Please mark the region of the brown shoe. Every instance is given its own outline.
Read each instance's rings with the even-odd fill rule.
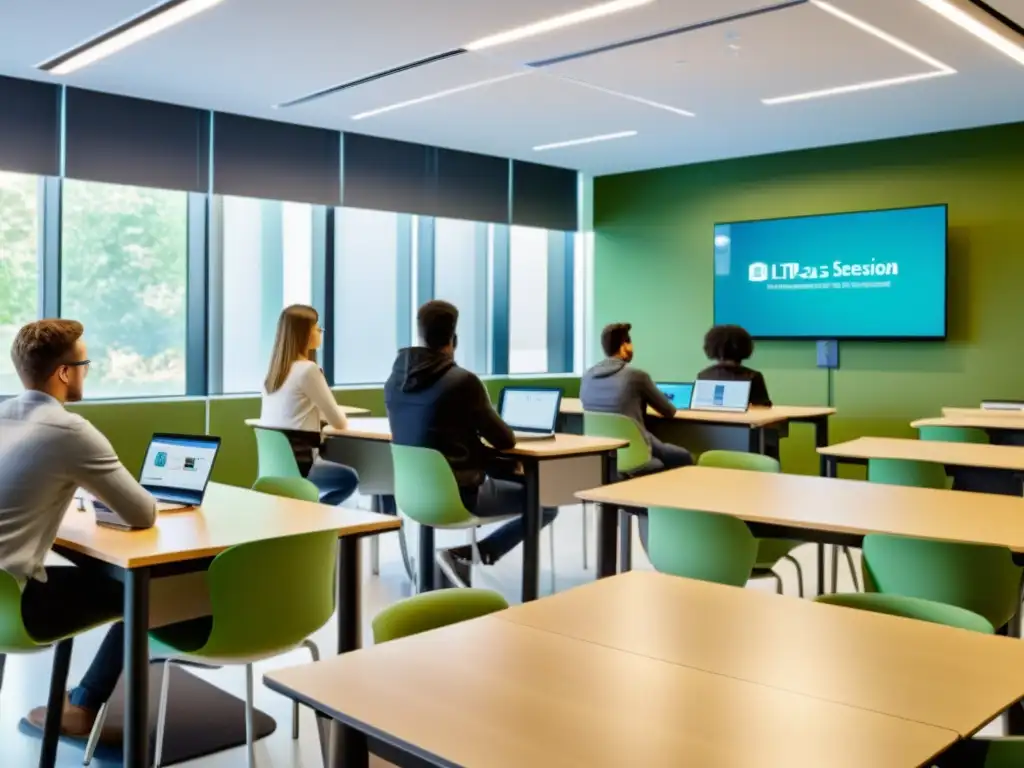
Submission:
[[[86,739],[91,732],[97,716],[97,711],[70,704],[67,695],[65,695],[61,720],[61,735],[77,739]],[[44,705],[30,711],[26,718],[29,723],[40,730],[44,729],[47,709]]]

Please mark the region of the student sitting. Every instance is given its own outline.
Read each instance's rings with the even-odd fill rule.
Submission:
[[[492,407],[486,390],[476,375],[458,366],[454,359],[458,310],[448,302],[433,300],[420,307],[417,318],[421,346],[400,350],[385,386],[385,400],[394,444],[431,448],[443,454],[452,468],[462,501],[468,511],[481,518],[523,513],[526,503],[524,485],[509,478],[514,477],[514,464],[507,462],[505,468],[496,452],[515,446],[514,434]],[[482,563],[493,564],[524,541],[525,534],[523,520],[517,517],[478,543]],[[472,552],[468,545],[447,550],[442,556],[459,579],[468,584]],[[543,510],[541,527],[551,524],[557,514],[557,510]],[[507,479],[492,477],[498,472]]]
[[[601,342],[606,359],[589,369],[581,380],[580,397],[585,411],[616,413],[630,417],[639,425],[646,441],[650,444],[654,469],[669,469],[692,465],[693,459],[689,451],[679,446],[663,443],[646,429],[645,416],[648,406],[665,418],[672,418],[676,412],[675,406],[655,385],[649,374],[630,365],[633,358],[633,346],[630,335],[631,324],[617,323],[606,326],[602,331]]]
[[[736,381],[751,381],[750,405],[768,407],[772,405],[763,374],[757,370],[747,367],[743,363],[751,357],[754,351],[754,341],[745,329],[737,325],[718,325],[711,328],[705,336],[703,349],[708,359],[715,360],[714,364],[702,370],[696,377],[701,380]]]
[[[302,474],[320,489],[320,499],[323,504],[339,505],[354,493],[358,485],[358,475],[353,468],[321,459],[318,454],[321,419],[334,428],[344,429],[347,425],[346,416],[338,405],[323,373],[317,363],[317,350],[321,347],[323,330],[318,323],[318,314],[314,308],[304,305],[292,305],[283,310],[279,318],[269,370],[264,383],[260,422],[269,427],[297,432],[289,435]]]
[[[12,345],[11,358],[26,391],[0,404],[0,567],[22,585],[21,608],[23,623],[31,636],[56,637],[107,620],[120,620],[123,606],[122,585],[93,568],[43,564],[77,489],[86,489],[134,527],[152,527],[156,518],[156,501],[122,465],[108,440],[87,420],[65,410],[64,403],[81,401],[89,363],[81,324],[71,320],[44,320],[21,327]],[[87,738],[101,706],[108,701],[123,670],[124,632],[121,622],[111,625],[81,683],[67,695],[61,716],[61,734],[75,738]],[[41,730],[45,724],[45,706],[30,711],[27,720]]]

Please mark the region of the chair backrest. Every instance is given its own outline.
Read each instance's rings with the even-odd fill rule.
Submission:
[[[253,490],[263,493],[311,502],[319,502],[319,489],[310,481],[300,477],[276,477],[260,476],[252,486]]]
[[[684,577],[743,587],[749,579],[757,555],[758,543],[744,522],[731,516],[687,510],[649,508],[648,552],[650,561],[658,571]]]
[[[379,644],[486,615],[508,608],[508,602],[499,593],[488,590],[472,588],[438,590],[417,595],[398,602],[381,611],[374,619],[372,624],[375,643]]]
[[[630,417],[618,414],[585,411],[583,415],[584,434],[590,436],[624,440],[628,441],[628,445],[617,450],[617,469],[620,474],[628,474],[641,468],[651,460],[651,449],[639,425]]]
[[[29,634],[23,623],[21,608],[22,591],[16,579],[10,573],[0,570],[0,653],[27,651],[36,649],[39,645]]]
[[[472,517],[462,502],[456,480],[447,459],[439,452],[433,449],[392,444],[391,448],[394,468],[394,494],[397,506],[407,516],[420,524],[430,526],[449,526],[467,522]]]
[[[816,598],[817,602],[924,621],[986,634],[994,634],[994,629],[990,622],[980,615],[960,607],[918,598],[874,593],[860,593],[846,594],[841,593],[823,595]]]
[[[258,465],[258,477],[301,477],[301,473],[292,448],[287,436],[281,431],[263,427],[253,427],[257,443]]]
[[[338,533],[330,530],[237,545],[219,554],[210,565],[207,576],[212,611],[213,625],[209,638],[197,655],[211,657],[235,657],[268,653],[293,647],[325,625],[335,611],[335,568]]]
[[[868,462],[868,480],[875,483],[926,488],[947,489],[947,480],[944,467],[936,463],[897,459],[881,459],[871,458]]]
[[[771,457],[760,454],[746,452],[726,450],[712,450],[704,453],[699,457],[698,465],[702,467],[712,467],[774,473],[779,473],[781,469],[779,461]]]
[[[894,594],[930,600],[967,609],[985,618],[996,628],[1004,626],[1019,608],[1022,568],[1014,564],[1011,551],[1003,547],[909,538],[880,534],[868,534],[863,541],[865,588],[885,594]]]
[[[989,436],[983,429],[967,427],[929,426],[921,426],[919,430],[919,439],[927,441],[936,441],[986,444],[990,442]]]

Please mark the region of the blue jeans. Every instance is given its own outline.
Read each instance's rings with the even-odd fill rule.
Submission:
[[[359,481],[358,475],[355,470],[350,467],[318,458],[314,462],[306,478],[316,485],[320,492],[320,501],[324,504],[336,506],[340,505],[356,491]]]
[[[487,477],[474,494],[472,489],[461,488],[461,496],[468,510],[478,517],[483,518],[517,514],[521,516],[507,522],[484,539],[478,542],[478,547],[482,561],[486,564],[494,564],[525,540],[525,527],[522,515],[526,506],[525,488],[522,484],[512,481]],[[558,513],[558,509],[542,509],[541,528],[545,527],[554,521]]]

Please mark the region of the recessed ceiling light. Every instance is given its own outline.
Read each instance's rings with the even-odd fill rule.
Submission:
[[[636,136],[639,132],[631,130],[582,138],[540,145],[533,147],[533,151],[545,151],[560,148],[575,146],[599,142],[614,140]]]
[[[1016,41],[992,26],[992,17],[973,4],[954,0],[917,0],[921,3],[997,50],[1024,65],[1024,48],[1019,40]]]
[[[762,99],[762,103],[770,106],[901,85],[956,74],[956,70],[903,40],[882,30],[867,22],[822,0],[810,0],[811,4],[823,11],[885,42],[931,67],[930,71],[899,77],[889,78],[777,97]]]
[[[352,120],[360,120],[440,98],[509,80],[529,74],[529,72],[517,72],[480,81],[478,81],[448,89],[360,113],[352,116]]]
[[[613,0],[515,28],[476,40],[464,46],[465,50],[476,51],[501,45],[550,32],[562,28],[583,23],[617,13],[633,9],[654,2],[654,0]]]
[[[52,59],[40,64],[36,67],[55,75],[66,75],[109,56],[202,12],[218,4],[224,0],[170,0],[154,7],[116,27]]]

